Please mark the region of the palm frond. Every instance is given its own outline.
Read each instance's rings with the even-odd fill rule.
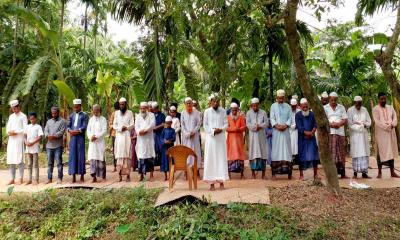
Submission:
[[[164,75],[160,56],[158,50],[157,44],[151,43],[146,47],[145,54],[144,69],[145,73],[144,84],[148,95],[148,99],[156,100],[161,102],[162,98],[162,94],[164,90]]]
[[[69,106],[72,107],[72,102],[74,98],[75,100],[75,95],[71,88],[63,81],[59,80],[54,80],[53,83],[56,87],[58,91],[59,94],[65,97]]]
[[[119,21],[127,21],[128,23],[132,23],[139,24],[144,18],[146,14],[149,10],[149,6],[146,0],[113,0],[111,3],[111,13],[113,17],[114,18]]]

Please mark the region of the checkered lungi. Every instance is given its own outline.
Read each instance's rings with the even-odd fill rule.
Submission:
[[[337,135],[335,134],[331,134],[330,137],[329,141],[329,145],[331,153],[331,157],[332,159],[335,163],[337,168],[338,174],[344,175],[345,173],[345,169],[346,145],[346,141],[344,136]]]

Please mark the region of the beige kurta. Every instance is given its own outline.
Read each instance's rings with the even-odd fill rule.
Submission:
[[[375,135],[379,153],[380,159],[381,161],[385,161],[397,158],[398,154],[398,149],[395,128],[397,125],[397,117],[395,112],[392,106],[387,105],[383,108],[379,105],[374,107],[372,112],[375,125]]]
[[[115,114],[114,116],[113,127],[116,132],[116,137],[115,141],[114,150],[115,157],[116,159],[131,158],[131,141],[130,132],[134,127],[134,118],[133,113],[129,110],[127,110],[124,115],[118,110]],[[123,126],[127,127],[127,131],[122,131]]]

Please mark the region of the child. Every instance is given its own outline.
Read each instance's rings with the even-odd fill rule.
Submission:
[[[29,114],[29,117],[30,123],[27,127],[25,131],[25,139],[26,151],[28,159],[29,181],[25,184],[27,185],[32,184],[32,173],[33,167],[35,170],[35,174],[34,183],[35,185],[39,183],[39,168],[38,161],[39,145],[43,135],[42,127],[38,124],[37,123],[37,113],[33,112]]]
[[[162,152],[161,171],[165,173],[165,181],[169,180],[168,179],[167,173],[169,170],[169,166],[168,159],[166,154],[168,149],[173,146],[176,139],[176,135],[175,130],[171,127],[172,123],[172,118],[171,116],[167,116],[165,122],[165,126],[163,130],[161,135],[163,143],[162,148]]]

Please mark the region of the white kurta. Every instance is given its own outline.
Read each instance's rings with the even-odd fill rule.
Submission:
[[[97,116],[92,116],[89,120],[87,128],[87,135],[89,140],[88,155],[88,159],[91,160],[96,160],[105,161],[105,143],[104,138],[107,132],[107,121],[104,116],[95,117]],[[91,141],[91,139],[94,135],[97,139],[95,141]]]
[[[200,133],[200,129],[202,121],[201,120],[201,113],[195,109],[193,107],[193,112],[189,114],[186,110],[181,113],[181,119],[182,141],[182,145],[186,146],[190,148],[196,153],[197,157],[197,165],[199,169],[201,166],[201,160],[202,160],[201,156]],[[188,164],[191,165],[193,164],[193,157],[189,157],[188,160]],[[190,135],[193,131],[196,134],[192,137],[190,137]]]
[[[212,107],[207,109],[204,114],[203,124],[206,135],[206,141],[204,159],[204,174],[203,178],[204,180],[212,183],[225,181],[229,179],[227,159],[227,154],[226,139],[225,130],[227,129],[228,125],[226,113],[224,109],[220,107],[216,112]],[[223,130],[220,134],[215,135],[214,130],[218,128]]]
[[[156,154],[155,153],[155,147],[153,131],[154,128],[156,123],[155,119],[155,115],[153,113],[149,112],[144,119],[139,112],[136,116],[135,130],[137,134],[137,139],[136,146],[135,148],[138,159],[142,159],[155,158]],[[140,135],[140,131],[141,131],[144,130],[147,132],[144,136]]]
[[[362,106],[359,111],[354,107],[349,108],[347,114],[350,133],[350,153],[352,158],[365,157],[370,155],[370,149],[368,137],[368,129],[371,125],[371,119],[369,114],[366,108]]]
[[[249,130],[249,147],[248,156],[250,160],[259,159],[257,158],[266,160],[268,157],[268,153],[267,140],[266,136],[265,129],[268,125],[268,118],[266,112],[260,109],[258,112],[254,112],[251,108],[246,115],[246,125]],[[257,123],[262,129],[257,131]]]
[[[126,111],[123,115],[119,109],[118,111],[116,111],[114,116],[113,127],[116,132],[116,136],[115,140],[114,149],[115,158],[117,159],[122,158],[131,158],[131,141],[130,132],[134,127],[134,118],[133,113],[129,110]],[[123,126],[127,127],[127,131],[122,131]]]
[[[19,164],[23,162],[24,156],[24,139],[25,141],[24,133],[26,128],[28,124],[27,118],[25,114],[21,112],[17,114],[13,113],[9,117],[6,127],[6,133],[13,131],[18,134],[13,136],[8,136],[7,151],[7,164]]]
[[[42,127],[38,124],[29,124],[25,130],[26,138],[27,142],[31,143],[39,137],[44,135],[43,132]],[[40,149],[40,141],[31,146],[26,146],[26,153],[32,154],[39,153]]]
[[[292,110],[291,115],[291,121],[290,130],[289,128],[291,144],[292,155],[297,155],[298,153],[298,131],[296,126],[295,117],[296,113],[300,111],[301,110],[297,109],[296,110],[294,113]]]
[[[291,110],[290,106],[286,103],[281,104],[277,103],[272,104],[271,108],[270,113],[271,124],[273,128],[272,146],[271,161],[292,161],[291,145],[289,129],[282,131],[277,130],[274,126],[278,124],[281,125],[286,125],[290,127],[291,123]]]
[[[179,119],[176,117],[175,116],[172,120],[172,124],[171,126],[175,131],[176,135],[176,139],[174,145],[177,146],[175,145],[179,145],[181,144],[180,139],[181,125]]]

